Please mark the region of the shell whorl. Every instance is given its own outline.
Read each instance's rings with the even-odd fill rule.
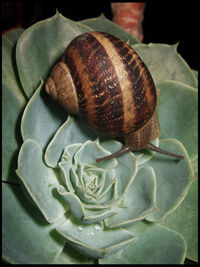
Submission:
[[[157,101],[156,89],[152,78],[148,70],[142,61],[133,49],[123,41],[112,35],[100,32],[90,32],[81,35],[74,39],[69,45],[65,51],[62,61],[66,64],[69,69],[76,90],[80,116],[84,118],[89,124],[93,128],[102,133],[115,136],[122,136],[138,130],[146,125],[153,115],[156,109]]]
[[[58,62],[54,67],[51,72],[50,76],[47,81],[45,87],[46,88],[46,92],[49,94],[57,101],[66,109],[71,113],[76,115],[79,111],[78,103],[75,86],[73,81],[69,70],[66,64],[62,62]]]

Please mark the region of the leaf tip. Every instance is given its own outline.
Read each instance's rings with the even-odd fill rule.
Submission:
[[[100,18],[106,18],[103,12],[100,14]]]
[[[58,10],[58,8],[56,8],[56,15],[59,15],[60,13]]]
[[[173,46],[175,50],[176,52],[179,45],[180,41],[178,41],[178,42],[173,45]]]

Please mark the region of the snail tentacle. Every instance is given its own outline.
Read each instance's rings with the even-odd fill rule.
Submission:
[[[111,159],[111,158],[120,156],[130,151],[131,151],[131,147],[127,145],[125,146],[119,150],[107,156],[101,158],[97,158],[96,160],[98,163],[105,160]]]
[[[151,143],[148,144],[143,148],[146,149],[156,152],[166,155],[177,158],[180,160],[183,160],[184,158],[184,156],[175,154],[171,152],[166,151],[158,147],[157,147]]]

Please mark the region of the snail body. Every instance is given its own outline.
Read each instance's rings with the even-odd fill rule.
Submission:
[[[77,114],[88,123],[90,127],[103,134],[116,137],[124,136],[126,144],[121,150],[106,157],[96,160],[99,161],[117,156],[131,150],[148,149],[163,153],[164,151],[152,145],[150,141],[160,136],[160,128],[157,111],[158,93],[150,73],[146,66],[134,50],[128,44],[116,37],[107,33],[99,32],[89,32],[78,36],[73,40],[66,49],[60,62],[55,65],[51,72],[46,84],[46,91],[66,109],[70,113]],[[182,157],[168,152],[165,152],[169,155],[182,159]]]

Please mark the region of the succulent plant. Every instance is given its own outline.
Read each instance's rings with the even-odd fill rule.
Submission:
[[[183,263],[187,259],[197,262],[197,72],[192,70],[176,50],[178,45],[154,44],[143,44],[103,16],[78,22],[71,21],[57,12],[53,17],[37,23],[26,29],[18,29],[6,34],[2,38],[3,121],[2,126],[3,149],[2,160],[3,230],[3,259],[11,263],[97,263],[101,264],[110,263],[153,263]],[[159,117],[162,133],[160,138],[153,141],[163,149],[184,155],[184,161],[179,161],[156,153],[144,151],[130,152],[120,157],[97,163],[95,159],[117,150],[122,146],[121,139],[115,140],[99,136],[88,128],[79,118],[69,115],[47,95],[44,89],[44,83],[52,66],[58,61],[70,41],[78,35],[92,30],[105,31],[115,35],[132,45],[148,67],[160,92],[159,105]]]

